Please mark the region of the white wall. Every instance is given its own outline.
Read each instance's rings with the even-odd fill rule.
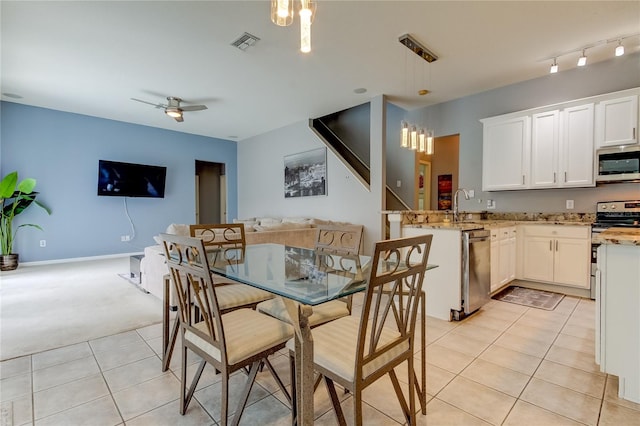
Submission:
[[[364,187],[336,157],[331,151],[327,149],[327,195],[284,199],[284,156],[319,148],[325,146],[309,127],[307,121],[301,122],[238,142],[238,218],[274,216],[301,216],[363,224],[365,228],[363,252],[371,253],[374,242],[382,239],[381,220],[381,206],[383,202],[380,188],[384,178],[383,170],[379,165],[384,164],[382,150],[382,138],[384,125],[378,120],[371,120],[382,127],[379,131],[371,133],[372,139],[371,156],[372,166],[371,179],[373,191]],[[371,110],[380,115],[382,98],[374,100],[379,105]]]

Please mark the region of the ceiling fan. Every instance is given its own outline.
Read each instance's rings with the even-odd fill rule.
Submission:
[[[183,122],[183,112],[190,111],[198,111],[207,109],[207,105],[197,105],[181,106],[182,99],[177,97],[167,97],[168,104],[154,103],[134,98],[130,98],[132,100],[154,106],[159,109],[162,108],[167,115],[173,118],[178,122]]]

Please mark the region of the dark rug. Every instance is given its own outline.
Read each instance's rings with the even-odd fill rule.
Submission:
[[[502,291],[494,296],[493,298],[501,301],[511,303],[547,310],[554,310],[564,297],[564,294],[550,292],[539,290],[531,289],[515,286],[511,286]]]

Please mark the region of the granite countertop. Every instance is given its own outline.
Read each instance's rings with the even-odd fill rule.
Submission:
[[[634,245],[636,246],[640,246],[640,229],[634,228],[611,227],[593,237],[592,242],[598,244]]]
[[[485,228],[482,224],[475,223],[455,222],[435,222],[433,223],[409,224],[407,225],[402,225],[407,228],[414,228],[437,229],[446,229],[463,231],[470,230],[477,230]]]
[[[448,222],[423,223],[402,225],[403,227],[414,228],[452,229],[461,230],[488,229],[498,228],[510,226],[514,226],[518,224],[535,225],[566,225],[591,226],[591,223],[568,221],[533,221],[511,220],[474,220],[470,221]]]

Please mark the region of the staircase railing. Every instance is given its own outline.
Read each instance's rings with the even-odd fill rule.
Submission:
[[[309,119],[309,126],[324,143],[343,163],[362,184],[368,189],[370,189],[370,167],[355,154],[352,149],[348,146],[320,119]],[[411,208],[386,184],[386,206],[387,210],[408,210]]]

